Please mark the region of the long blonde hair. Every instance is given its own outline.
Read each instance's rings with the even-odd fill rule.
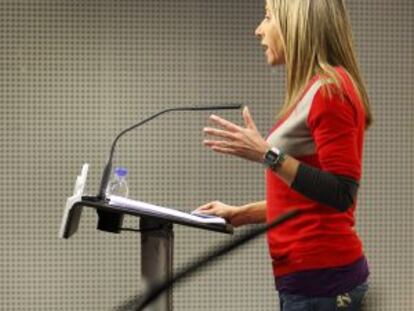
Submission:
[[[348,14],[343,0],[268,0],[269,7],[278,22],[285,46],[285,56],[287,75],[285,101],[279,113],[279,117],[284,115],[293,107],[308,83],[314,75],[318,74],[332,81],[338,86],[340,85],[340,78],[335,71],[334,66],[340,66],[346,70],[354,84],[364,106],[366,118],[366,128],[372,123],[372,117],[368,95],[357,64]]]

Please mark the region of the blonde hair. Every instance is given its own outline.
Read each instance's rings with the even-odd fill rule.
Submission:
[[[286,67],[287,71],[286,80],[287,89],[284,103],[279,113],[279,117],[284,115],[293,107],[308,83],[314,75],[318,74],[333,82],[340,89],[340,78],[333,67],[340,66],[347,71],[360,97],[365,109],[366,121],[366,128],[372,123],[372,117],[369,100],[364,83],[361,77],[354,50],[352,35],[348,14],[343,0],[268,0],[269,8],[277,20],[284,42]]]

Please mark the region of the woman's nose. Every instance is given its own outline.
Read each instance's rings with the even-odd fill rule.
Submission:
[[[260,37],[261,35],[260,28],[260,24],[255,30],[255,36]]]
[[[262,36],[262,23],[260,23],[255,30],[255,36],[260,37]]]

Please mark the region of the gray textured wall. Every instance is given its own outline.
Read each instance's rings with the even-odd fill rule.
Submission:
[[[69,241],[58,240],[57,234],[66,197],[71,194],[75,178],[84,162],[91,163],[87,192],[95,193],[110,143],[117,131],[159,110],[180,105],[237,102],[248,104],[259,127],[264,134],[271,125],[283,93],[283,69],[272,70],[267,67],[262,50],[253,33],[263,14],[263,1],[125,0],[0,0],[0,139],[1,143],[0,274],[0,310],[111,310],[139,289],[139,237],[133,234],[111,235],[96,231],[96,216],[92,210],[85,210],[79,232]],[[359,199],[358,225],[372,269],[369,311],[412,310],[414,293],[413,199],[413,90],[414,62],[413,57],[414,1],[350,0],[349,5],[360,60],[370,92],[375,115],[375,126],[367,133],[362,188]],[[188,210],[215,198],[235,205],[264,197],[263,169],[255,164],[213,154],[201,146],[202,128],[206,123],[207,113],[175,113],[163,117],[124,138],[118,146],[116,162],[128,166],[131,197]],[[278,310],[265,241],[263,237],[202,271],[175,289],[175,310]],[[176,226],[175,268],[181,267],[214,245],[231,237]],[[242,118],[232,111],[222,115],[240,123]],[[136,219],[127,218],[126,225],[136,226]]]

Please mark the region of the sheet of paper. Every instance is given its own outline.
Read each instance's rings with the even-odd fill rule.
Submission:
[[[137,211],[148,212],[156,216],[171,216],[187,220],[198,223],[213,224],[225,224],[226,222],[224,218],[218,217],[212,217],[206,218],[202,217],[179,211],[175,209],[157,206],[149,203],[143,202],[122,197],[114,195],[109,196],[110,201],[109,204],[111,205],[125,207],[133,209]]]

